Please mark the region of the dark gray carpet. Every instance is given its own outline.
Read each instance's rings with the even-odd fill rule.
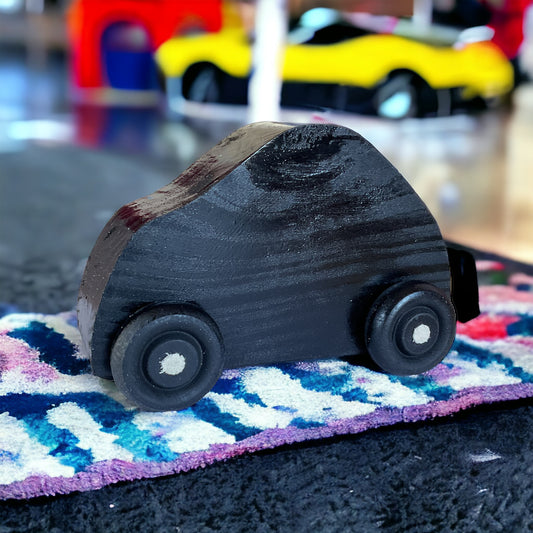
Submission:
[[[522,532],[533,530],[533,518],[530,507],[533,498],[531,482],[533,449],[532,406],[515,406],[468,413],[447,421],[375,431],[355,437],[239,458],[201,470],[172,477],[112,486],[93,492],[27,502],[5,503],[0,508],[0,532],[24,531],[49,532],[123,531],[230,532],[358,531],[483,532]]]

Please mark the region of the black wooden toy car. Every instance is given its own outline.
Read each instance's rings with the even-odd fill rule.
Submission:
[[[471,254],[447,248],[432,214],[404,178],[371,144],[353,131],[336,125],[291,125],[276,123],[258,123],[243,127],[225,139],[164,188],[119,209],[104,228],[90,255],[80,288],[78,314],[83,350],[90,354],[94,374],[112,379],[131,402],[146,410],[175,410],[190,406],[210,391],[223,369],[288,361],[368,354],[383,371],[401,375],[416,374],[432,368],[446,356],[455,337],[456,317],[463,322],[478,315],[477,278]]]

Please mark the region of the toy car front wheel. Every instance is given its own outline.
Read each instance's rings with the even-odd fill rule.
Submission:
[[[365,333],[367,350],[374,362],[385,372],[397,375],[410,375],[422,373],[432,368],[442,361],[449,351],[455,338],[456,326],[456,317],[454,307],[447,295],[432,285],[425,283],[412,283],[392,286],[378,297],[367,318]]]
[[[111,356],[112,375],[119,390],[134,404],[142,409],[151,411],[178,410],[191,406],[203,397],[214,385],[222,372],[222,347],[215,325],[200,314],[195,312],[176,311],[176,309],[163,307],[146,311],[132,319],[120,333],[113,346]]]

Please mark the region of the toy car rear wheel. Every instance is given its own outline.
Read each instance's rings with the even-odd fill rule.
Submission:
[[[411,71],[394,71],[377,89],[374,98],[374,108],[377,115],[389,119],[399,119],[432,116],[449,116],[452,112],[452,95],[450,90],[444,88],[437,90],[431,87],[423,78]]]
[[[178,311],[174,308],[162,308],[150,309],[133,318],[119,334],[113,346],[111,356],[111,366],[113,378],[117,386],[130,402],[144,410],[152,411],[179,410],[189,407],[202,398],[214,385],[222,372],[222,345],[215,324],[201,314],[194,311]]]
[[[209,103],[217,103],[220,99],[220,83],[221,71],[211,64],[205,63],[191,67],[184,77],[183,85],[184,95],[186,99],[196,102]]]
[[[398,72],[392,74],[377,90],[374,103],[377,115],[384,118],[395,119],[400,119],[414,117],[418,116],[419,110],[419,97],[414,75],[409,72]]]
[[[367,350],[373,361],[385,372],[397,375],[412,375],[424,372],[432,368],[442,361],[449,351],[455,338],[456,326],[456,317],[453,305],[449,297],[442,291],[428,283],[410,283],[392,286],[377,298],[367,318],[365,332]]]

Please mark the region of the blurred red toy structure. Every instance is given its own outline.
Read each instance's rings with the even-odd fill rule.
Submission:
[[[173,35],[199,30],[206,31],[217,31],[222,25],[222,0],[73,0],[67,16],[72,62],[71,73],[74,86],[81,89],[107,88],[147,90],[155,87],[156,80],[153,53],[156,48]]]
[[[481,3],[487,7],[491,13],[491,19],[489,25],[495,30],[494,41],[502,50],[510,60],[515,59],[524,40],[524,19],[527,8],[533,3],[532,0],[481,0]]]

